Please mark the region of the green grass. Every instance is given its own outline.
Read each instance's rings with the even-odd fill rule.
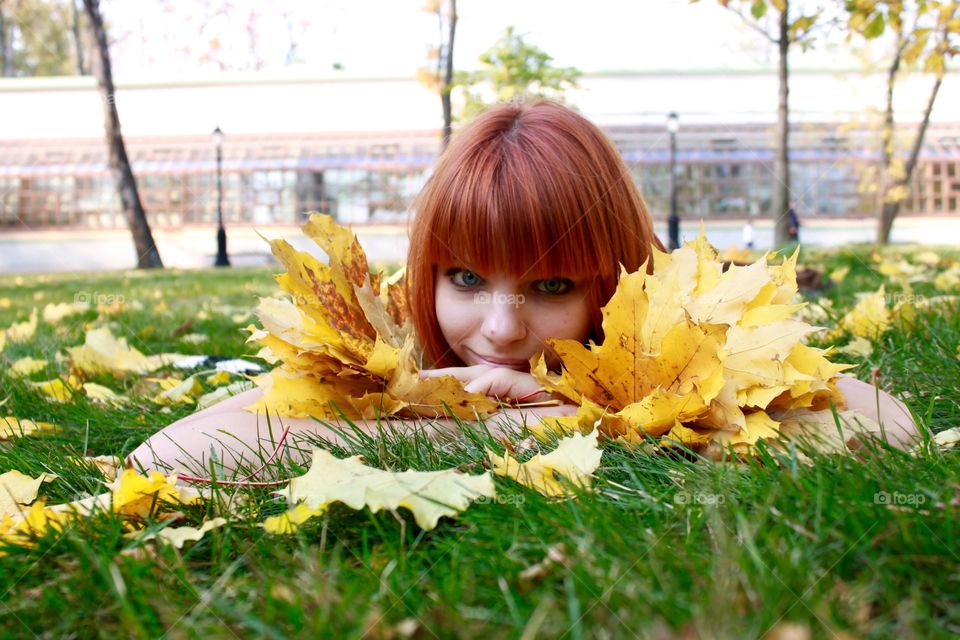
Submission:
[[[0,561],[0,633],[5,637],[297,637],[444,638],[775,637],[789,623],[808,627],[817,638],[949,638],[960,634],[960,506],[960,458],[956,451],[927,451],[917,457],[885,449],[863,458],[813,455],[814,465],[803,465],[790,455],[768,451],[745,464],[716,464],[656,456],[607,444],[594,492],[558,503],[498,477],[496,501],[476,504],[428,533],[416,528],[408,512],[371,514],[336,506],[292,536],[267,536],[257,523],[286,507],[266,490],[243,490],[251,498],[230,524],[182,550],[131,541],[119,519],[101,514],[37,541],[35,548],[6,547]],[[114,322],[113,331],[145,353],[179,352],[251,357],[255,349],[239,329],[254,319],[232,318],[277,290],[267,269],[93,275],[4,277],[0,279],[1,327],[25,318],[33,306],[73,300],[80,293],[123,296],[129,309],[106,319],[92,310],[53,327],[41,321],[35,341],[5,347],[0,413],[57,423],[61,429],[0,445],[0,471],[55,472],[61,476],[40,491],[52,504],[102,489],[96,472],[68,464],[69,455],[128,454],[141,440],[194,409],[185,405],[164,414],[140,396],[137,380],[95,379],[134,398],[132,406],[110,409],[82,400],[57,405],[6,373],[6,363],[27,355],[49,359],[50,369],[29,379],[50,379],[63,370],[54,355],[82,342],[87,323]],[[960,425],[960,316],[949,306],[925,309],[912,330],[897,326],[875,339],[874,352],[854,373],[867,380],[875,366],[886,388],[904,396],[928,433]],[[465,436],[408,440],[388,431],[382,441],[360,438],[349,450],[381,468],[435,470],[458,466],[476,473],[482,469],[484,446],[498,446],[483,430],[468,428]],[[825,325],[853,305],[856,292],[900,286],[877,275],[867,246],[836,252],[809,252],[802,259],[830,271],[844,264],[852,268],[844,282],[810,298],[832,300]],[[200,345],[184,345],[175,334],[202,309],[208,314],[185,332],[210,336]],[[213,506],[184,507],[184,522],[198,524]],[[531,579],[522,573],[544,560],[551,548],[556,559]],[[919,297],[939,294],[929,282],[917,281],[912,290]],[[275,469],[278,478],[300,474],[302,468]],[[877,504],[882,491],[897,505]],[[169,312],[153,312],[162,298]]]

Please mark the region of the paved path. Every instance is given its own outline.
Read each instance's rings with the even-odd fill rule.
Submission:
[[[72,272],[126,269],[135,267],[135,255],[129,231],[44,231],[0,233],[0,274],[40,272]],[[228,250],[233,264],[239,266],[271,264],[273,260],[268,245],[255,231],[269,238],[283,237],[298,248],[324,256],[309,239],[304,238],[295,226],[228,228]],[[212,265],[216,249],[215,228],[194,227],[171,231],[156,231],[155,235],[165,266],[184,268],[200,268]],[[801,231],[801,243],[807,246],[834,246],[873,241],[874,220],[832,220],[804,219]],[[892,241],[936,245],[960,245],[960,218],[902,218],[895,223]],[[407,229],[403,226],[368,226],[355,229],[371,263],[404,261],[408,246]],[[709,240],[722,251],[731,246],[741,246],[743,220],[737,221],[712,221],[704,224]],[[754,233],[756,248],[770,248],[773,235],[770,223],[764,220],[757,223]],[[699,221],[683,221],[681,238],[692,239],[699,231]],[[655,228],[662,239],[666,237],[665,224],[658,223]]]

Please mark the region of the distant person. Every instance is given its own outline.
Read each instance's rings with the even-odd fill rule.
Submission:
[[[796,202],[790,202],[787,214],[788,216],[788,238],[790,242],[799,243],[799,234],[800,222],[796,210]]]
[[[754,245],[754,231],[752,219],[748,218],[743,228],[742,235],[742,240],[746,248],[753,249]]]

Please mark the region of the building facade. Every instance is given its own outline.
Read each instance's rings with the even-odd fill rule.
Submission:
[[[215,223],[218,203],[216,150],[210,132],[218,124],[226,134],[222,149],[222,201],[225,224],[298,224],[308,211],[321,210],[353,225],[404,223],[439,151],[439,100],[411,79],[234,77],[228,80],[121,83],[116,99],[141,197],[152,227],[169,228]],[[655,218],[665,218],[669,210],[669,139],[664,122],[668,110],[680,113],[676,158],[679,214],[686,218],[740,219],[768,214],[771,208],[776,84],[774,73],[692,72],[681,74],[651,73],[598,74],[586,77],[570,101],[605,129],[620,150]],[[126,227],[107,162],[98,93],[89,78],[13,79],[0,81],[0,98],[7,114],[0,127],[0,231],[29,229],[109,229]],[[880,153],[876,113],[883,87],[875,76],[855,82],[834,71],[795,72],[791,141],[791,188],[800,211],[831,217],[873,217],[880,204]],[[902,215],[955,216],[960,212],[960,97],[953,72],[945,81]],[[919,77],[914,101],[898,104],[899,135],[906,141],[913,135],[924,92]]]

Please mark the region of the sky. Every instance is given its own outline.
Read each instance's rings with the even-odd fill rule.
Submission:
[[[127,2],[112,0],[103,7],[115,43],[113,57],[115,75],[121,79],[208,72],[220,69],[219,60],[232,67],[253,67],[249,33],[256,34],[256,50],[264,71],[290,71],[316,75],[408,76],[428,64],[427,49],[439,39],[436,17],[421,10],[426,0],[298,0],[220,0]],[[454,63],[459,70],[475,68],[477,58],[501,36],[508,25],[552,56],[557,66],[574,66],[583,71],[769,67],[775,63],[773,49],[735,15],[709,0],[693,4],[680,0],[460,0]],[[794,54],[795,66],[854,66],[848,47],[822,45],[805,54]],[[287,63],[290,40],[297,43],[292,65]]]

